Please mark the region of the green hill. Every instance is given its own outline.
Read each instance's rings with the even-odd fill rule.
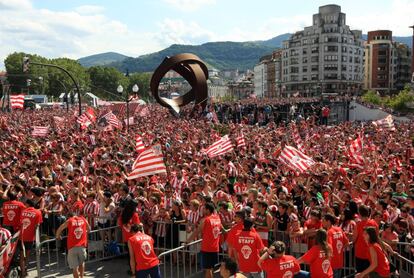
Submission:
[[[128,57],[128,56],[113,52],[108,52],[106,53],[96,54],[78,59],[78,61],[81,65],[85,67],[98,66],[108,65],[109,64],[121,61]]]

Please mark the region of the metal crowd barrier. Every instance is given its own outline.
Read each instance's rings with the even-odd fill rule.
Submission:
[[[40,241],[40,232],[38,228],[36,235],[36,270],[39,278],[46,273],[50,273],[63,272],[68,270],[67,257],[67,248],[66,246],[67,236],[62,236],[62,240],[57,240],[56,238]],[[88,255],[86,263],[89,263],[114,258],[123,254],[127,254],[126,248],[121,244],[120,227],[118,226],[111,227],[92,231],[88,234],[88,242],[87,253]],[[108,233],[112,235],[115,240],[118,244],[120,254],[111,253],[108,246],[111,242],[105,242],[102,238],[102,236]]]
[[[413,243],[403,242],[398,242],[396,246],[396,254],[392,256],[390,261],[392,265],[392,268],[395,268],[398,272],[400,277],[404,278],[406,277],[410,277],[410,278],[414,277],[414,245]]]

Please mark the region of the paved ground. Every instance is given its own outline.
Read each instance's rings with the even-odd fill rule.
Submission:
[[[110,277],[123,278],[131,278],[127,273],[128,268],[126,263],[127,258],[117,258],[111,260],[98,262],[94,263],[88,263],[86,266],[85,278],[89,278],[93,277],[98,278],[106,278]],[[69,269],[65,271],[51,274],[42,273],[42,277],[49,278],[60,277],[64,278],[68,278],[73,277]],[[37,272],[34,265],[31,265],[32,270],[30,271],[28,277],[33,278],[37,278]],[[200,274],[198,275],[188,276],[181,274],[180,277],[200,278],[204,276]],[[177,275],[168,274],[163,276],[163,278],[177,278]],[[215,277],[219,277],[217,273]]]

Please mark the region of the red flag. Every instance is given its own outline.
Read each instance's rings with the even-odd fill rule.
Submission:
[[[132,168],[132,172],[128,176],[128,180],[134,179],[145,176],[153,175],[161,173],[166,173],[166,167],[164,163],[161,147],[158,143],[157,145],[151,147],[147,149],[140,153],[138,157],[135,161]]]
[[[11,239],[7,241],[7,242],[0,254],[0,277],[5,277],[5,275],[8,270],[13,258],[14,253],[15,254],[18,242],[19,242],[20,235],[20,231],[16,232]]]
[[[285,146],[281,153],[280,152],[279,160],[294,170],[301,173],[306,171],[308,169],[313,165],[316,163],[308,156],[301,152],[295,148],[290,146]]]
[[[246,144],[244,136],[243,132],[242,134],[241,132],[240,137],[239,135],[236,139],[237,147],[240,148],[246,148]]]
[[[211,158],[225,154],[232,151],[233,150],[233,146],[229,137],[226,135],[227,136],[223,136],[221,139],[214,143],[208,148],[201,151],[205,153]]]
[[[32,136],[35,137],[46,137],[49,133],[49,127],[35,126],[33,127]]]
[[[304,146],[303,148],[303,143],[299,133],[297,129],[297,127],[295,123],[291,123],[292,136],[295,143],[299,151],[305,153]]]
[[[148,115],[149,114],[149,110],[147,106],[144,107],[144,109],[143,107],[139,113],[139,116],[143,117]]]
[[[111,112],[113,111],[109,111],[108,113],[103,116],[107,121],[109,125],[113,126],[115,128],[122,128],[122,122],[120,122],[116,116]]]
[[[137,153],[139,153],[143,151],[144,149],[145,151],[145,146],[143,142],[142,137],[139,135],[136,136],[136,140],[135,149]]]
[[[10,95],[10,104],[12,109],[24,109],[24,96],[23,94],[19,94],[17,95]]]
[[[394,121],[392,115],[389,115],[385,118],[380,120],[374,121],[371,123],[374,125],[380,130],[386,129],[385,130],[395,131]]]
[[[364,165],[364,159],[362,155],[363,145],[362,138],[360,134],[356,139],[352,141],[349,147],[348,154],[349,157],[351,161],[351,163],[358,165]]]

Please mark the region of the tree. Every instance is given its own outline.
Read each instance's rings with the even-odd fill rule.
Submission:
[[[363,101],[366,102],[378,105],[381,105],[382,103],[382,101],[381,96],[377,95],[376,93],[372,91],[367,91],[362,97]]]
[[[60,66],[66,69],[74,76],[75,80],[84,91],[86,90],[90,82],[89,75],[86,70],[75,60],[66,58],[48,59],[44,57],[36,55],[23,53],[22,52],[18,53],[15,52],[7,56],[5,60],[5,65],[8,76],[8,80],[12,88],[12,92],[18,92],[35,93],[39,94],[42,92],[49,96],[59,96],[60,93],[65,93],[65,90],[71,91],[74,87],[73,81],[71,79],[66,73],[56,68],[46,67],[35,65],[30,65],[28,73],[23,73],[22,68],[23,57],[29,57],[30,61],[45,64],[52,64]],[[31,79],[31,84],[29,89],[27,85],[27,79]],[[42,76],[42,80],[38,78]]]
[[[125,100],[125,91],[121,97],[117,92],[117,88],[120,84],[124,87],[124,90],[128,88],[129,83],[128,78],[124,76],[121,72],[114,68],[110,67],[99,66],[89,67],[88,72],[90,77],[91,83],[91,92],[99,97],[109,100]]]

